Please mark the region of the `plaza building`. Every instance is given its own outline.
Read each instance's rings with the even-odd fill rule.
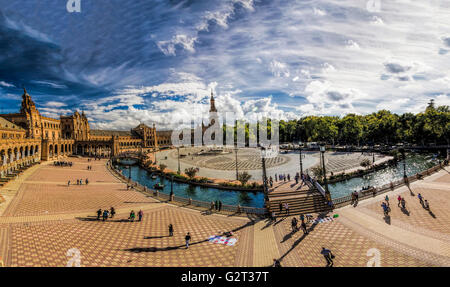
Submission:
[[[161,146],[166,147],[171,147],[170,131],[161,131],[157,132],[154,124],[150,127],[142,123],[136,127],[128,131],[96,130],[91,129],[89,122],[84,112],[80,114],[77,110],[71,115],[66,115],[56,119],[42,116],[25,88],[19,113],[0,114],[0,159],[1,165],[0,170],[2,179],[30,165],[41,161],[56,160],[71,155],[106,157],[114,156],[126,152],[135,151],[144,152],[156,150]]]

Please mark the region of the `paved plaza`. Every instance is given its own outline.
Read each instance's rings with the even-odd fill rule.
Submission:
[[[158,201],[134,190],[127,190],[125,185],[108,171],[105,160],[87,162],[87,158],[67,158],[74,163],[73,167],[56,167],[47,162],[33,167],[1,189],[0,193],[6,200],[0,204],[0,265],[11,266],[64,266],[68,265],[93,266],[270,266],[274,258],[280,259],[282,266],[326,266],[326,261],[320,253],[322,247],[329,248],[336,257],[334,266],[450,266],[450,174],[448,168],[420,181],[387,193],[390,198],[391,211],[389,223],[384,217],[380,204],[384,200],[385,194],[360,202],[356,207],[350,206],[338,209],[326,215],[339,214],[336,219],[322,222],[316,221],[308,224],[309,234],[305,236],[302,231],[291,232],[291,217],[279,217],[276,222],[245,217],[210,214]],[[233,231],[232,237],[238,241],[233,245],[215,243],[208,240],[211,236],[220,235],[228,231]],[[109,209],[113,205],[118,214],[105,222],[96,220],[96,209]],[[143,222],[129,222],[128,215],[131,210],[144,212]],[[422,208],[416,196],[419,192],[430,202],[431,213]],[[408,215],[397,207],[396,199],[398,195],[406,198]],[[87,178],[90,184],[67,186],[67,182]],[[191,246],[187,250],[183,239],[188,231],[192,236]],[[168,236],[168,224],[174,225],[174,236]],[[87,165],[93,165],[93,170],[87,170]]]
[[[201,147],[195,148],[180,148],[180,168],[182,172],[187,168],[192,167],[199,167],[198,176],[220,179],[236,180],[236,156],[233,149],[224,149],[224,153],[204,155],[197,154],[202,151],[207,152],[209,148]],[[360,164],[364,159],[373,160],[372,154],[356,152],[326,152],[325,157],[328,173],[348,172],[355,169],[362,169]],[[287,153],[279,152],[278,156],[266,159],[267,175],[273,177],[277,174],[289,174],[293,176],[300,171],[299,155],[298,151],[291,151]],[[238,152],[238,171],[246,171],[252,176],[251,181],[260,181],[262,177],[261,168],[261,159],[260,150],[253,148],[241,148]],[[158,164],[162,163],[166,165],[169,169],[174,171],[178,170],[178,153],[177,149],[171,149],[158,152],[156,155]],[[315,152],[303,151],[302,167],[306,171],[320,164],[319,152]],[[377,164],[390,158],[376,153],[375,160]]]

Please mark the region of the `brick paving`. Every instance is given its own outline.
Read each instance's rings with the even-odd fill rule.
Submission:
[[[13,266],[65,266],[69,263],[84,266],[269,266],[274,258],[280,258],[283,266],[325,266],[325,259],[319,254],[322,246],[331,249],[336,256],[335,266],[366,266],[379,250],[381,266],[447,266],[450,261],[447,248],[450,244],[448,224],[448,187],[444,184],[450,181],[450,175],[446,170],[410,186],[414,194],[419,192],[430,201],[435,219],[423,210],[416,197],[407,198],[409,190],[401,189],[389,193],[392,202],[396,193],[406,196],[411,215],[407,216],[393,204],[391,229],[379,229],[384,223],[379,205],[384,196],[376,198],[355,208],[340,209],[333,212],[341,215],[335,220],[310,226],[310,234],[304,237],[302,231],[291,233],[290,218],[280,219],[274,224],[266,220],[256,221],[247,218],[219,215],[206,215],[202,212],[160,202],[135,191],[125,189],[125,185],[109,173],[103,160],[89,163],[94,166],[93,172],[85,169],[88,164],[86,159],[70,158],[74,163],[73,168],[42,165],[9,187],[15,187],[14,199],[0,205],[5,211],[0,218],[0,265]],[[232,246],[209,242],[207,238],[232,230],[238,242]],[[107,208],[115,206],[117,212],[116,217],[105,222],[95,220],[94,213],[99,208]],[[65,182],[69,178],[89,178],[92,184],[88,185],[66,187]],[[143,222],[128,222],[127,217],[131,209],[144,211]],[[421,239],[441,243],[438,249],[418,245]],[[192,235],[191,247],[186,250],[183,239],[187,231]],[[167,227],[171,222],[174,226],[175,232],[173,237],[168,237]],[[414,235],[420,239],[408,241],[404,234]],[[369,224],[360,224],[359,217]],[[394,234],[389,234],[390,230],[395,230]]]

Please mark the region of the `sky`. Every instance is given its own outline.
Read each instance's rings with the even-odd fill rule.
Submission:
[[[86,113],[93,129],[125,130],[142,123],[150,125],[155,123],[158,129],[174,129],[184,119],[208,115],[210,91],[214,92],[218,111],[233,113],[236,117],[252,121],[265,116],[284,120],[295,119],[308,115],[344,115],[349,113],[366,114],[382,109],[388,109],[396,113],[421,112],[432,98],[439,105],[450,105],[450,1],[442,0],[165,0],[140,1],[130,0],[81,0],[81,13],[68,13],[66,6],[67,0],[0,0],[0,113],[18,112],[24,85],[43,115],[57,118],[81,109]]]

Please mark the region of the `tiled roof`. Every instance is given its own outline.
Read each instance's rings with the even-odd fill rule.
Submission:
[[[0,118],[0,129],[6,129],[4,128],[11,129],[12,129],[20,131],[25,131],[25,129],[1,117]]]

